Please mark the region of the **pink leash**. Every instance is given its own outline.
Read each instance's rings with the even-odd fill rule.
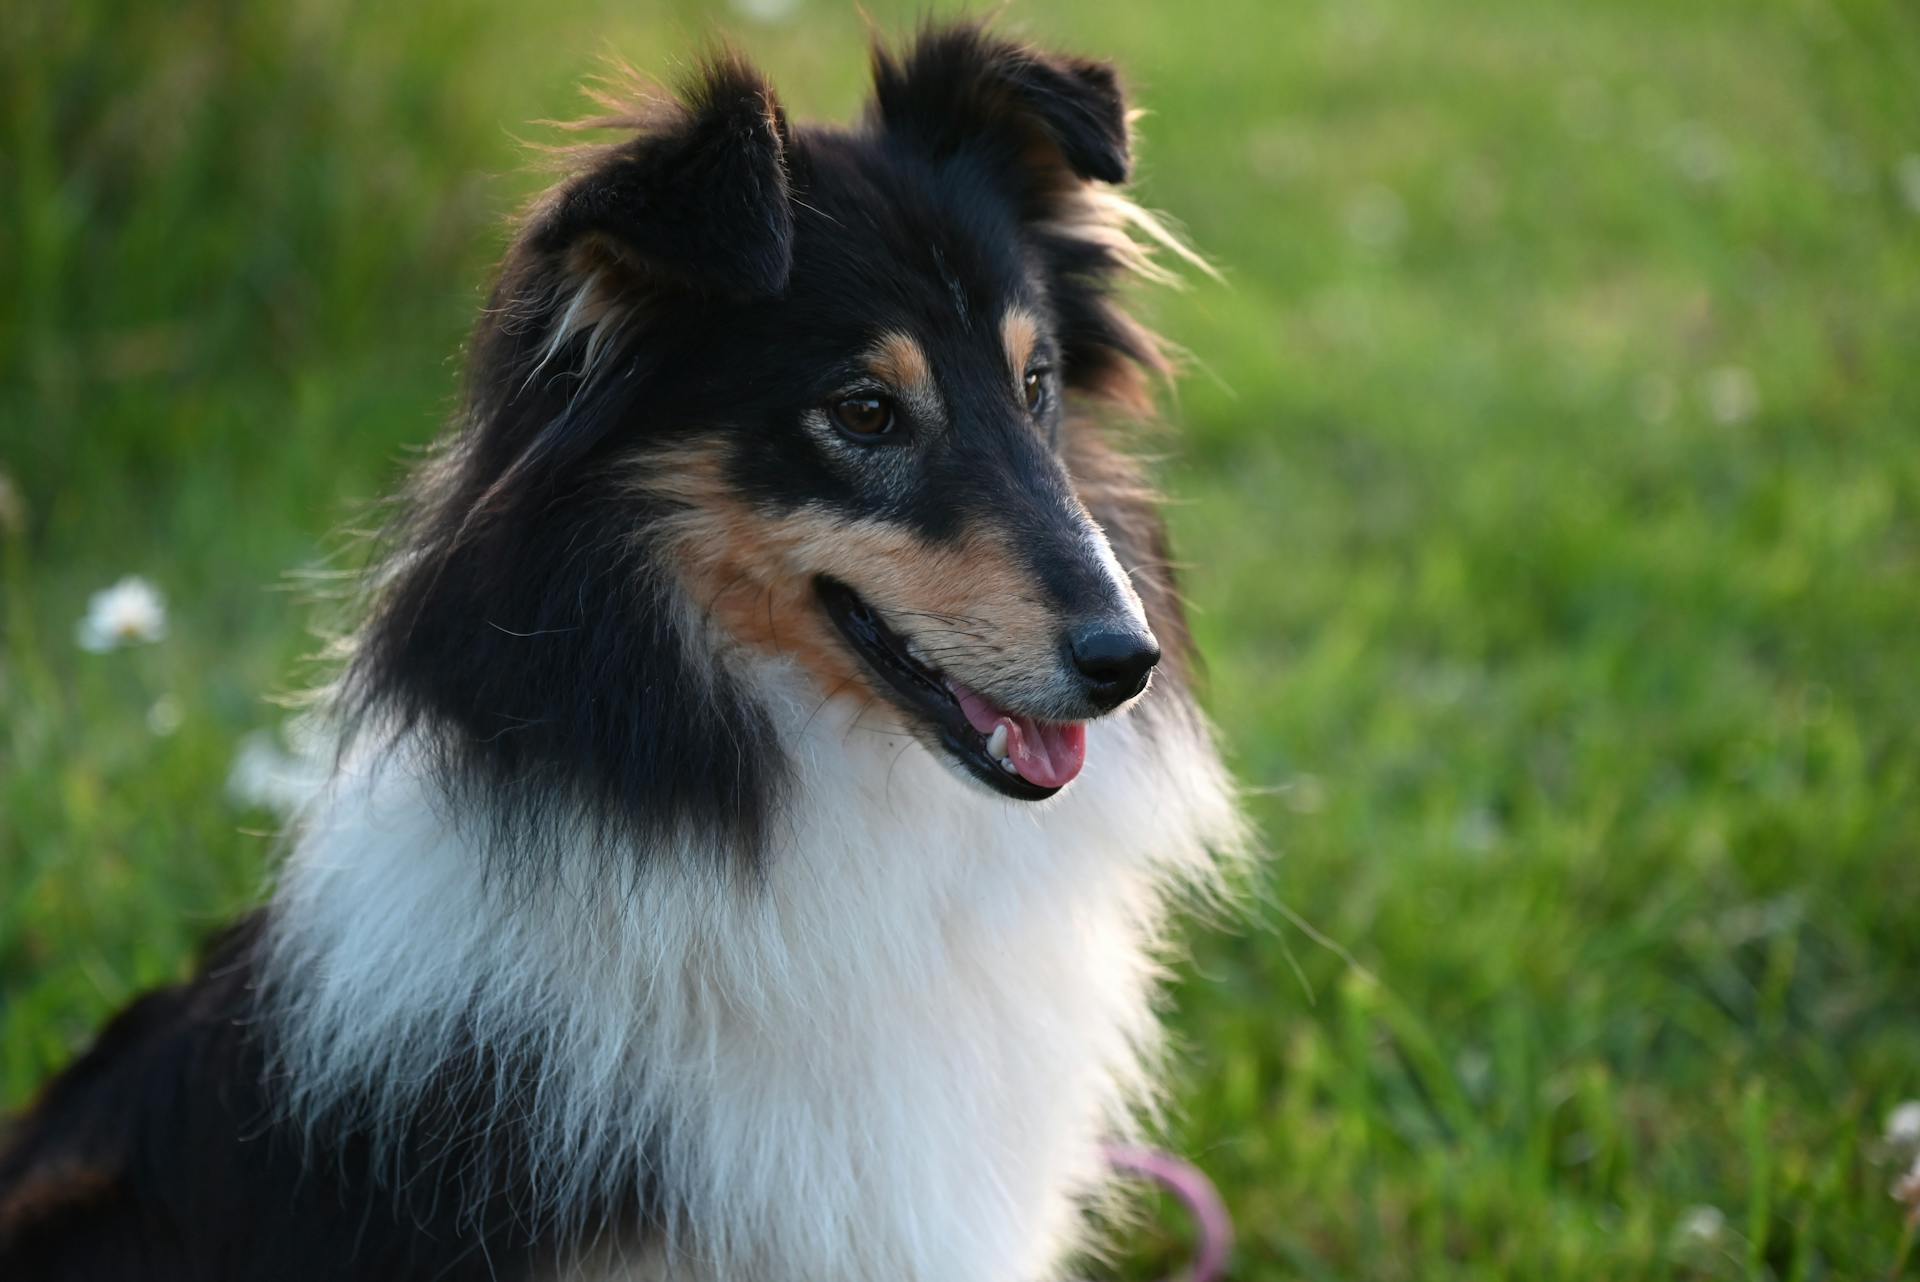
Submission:
[[[1230,1217],[1212,1182],[1197,1167],[1164,1151],[1133,1145],[1110,1144],[1104,1150],[1108,1162],[1116,1171],[1146,1177],[1166,1188],[1181,1201],[1194,1221],[1198,1241],[1196,1257],[1185,1282],[1218,1282],[1232,1244],[1233,1231]]]

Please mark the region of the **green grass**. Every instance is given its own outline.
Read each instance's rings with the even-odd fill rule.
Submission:
[[[1142,94],[1144,198],[1178,214],[1231,280],[1152,301],[1157,321],[1197,358],[1175,406],[1167,472],[1218,718],[1271,850],[1248,923],[1200,935],[1175,997],[1186,1058],[1171,1129],[1220,1181],[1242,1227],[1236,1279],[1880,1278],[1896,1267],[1902,1222],[1874,1141],[1887,1108],[1920,1092],[1920,20],[1902,0],[1696,0],[1131,4],[1076,1],[1015,9],[1013,25],[1122,60]],[[515,139],[579,107],[570,86],[606,52],[670,73],[713,20],[691,5],[465,3],[133,6],[25,0],[0,44],[0,463],[26,510],[5,538],[0,665],[0,1102],[16,1103],[131,991],[180,973],[196,939],[259,890],[271,821],[222,799],[239,738],[279,719],[263,696],[292,682],[308,616],[280,576],[315,560],[436,427],[502,213],[528,192]],[[847,114],[860,100],[860,23],[850,7],[810,0],[791,25],[731,24],[803,114]],[[87,593],[133,571],[157,580],[173,606],[166,642],[99,657],[72,644]],[[1120,1269],[1143,1279],[1181,1258],[1177,1226],[1135,1232]],[[162,695],[179,701],[178,731],[156,737],[147,710]],[[1703,1206],[1724,1216],[1717,1235],[1682,1232]],[[911,10],[871,5],[886,28]]]

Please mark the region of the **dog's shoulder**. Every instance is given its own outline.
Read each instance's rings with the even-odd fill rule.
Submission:
[[[216,940],[191,980],[145,993],[116,1014],[86,1051],[56,1076],[0,1139],[0,1278],[51,1282],[258,1279],[339,1279],[342,1260],[376,1262],[375,1277],[491,1277],[487,1257],[496,1243],[399,1213],[352,1143],[311,1162],[307,1140],[280,1117],[269,1096],[267,1064],[256,1031],[253,994],[263,915],[254,913]]]
[[[50,1082],[30,1108],[10,1127],[0,1151],[0,1275],[26,1278],[187,1277],[183,1240],[170,1212],[191,1197],[190,1187],[231,1164],[206,1150],[216,1135],[238,1135],[237,1116],[216,1124],[209,1110],[228,1111],[238,1102],[231,1092],[215,1094],[194,1088],[204,1078],[245,1079],[234,1071],[244,1051],[236,1029],[244,1010],[243,961],[258,927],[250,917],[221,936],[192,980],[146,993],[119,1011],[85,1052]]]

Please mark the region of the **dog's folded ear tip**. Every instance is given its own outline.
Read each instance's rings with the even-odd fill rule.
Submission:
[[[1023,165],[1030,165],[1031,142],[1049,146],[1080,180],[1122,184],[1129,175],[1128,115],[1119,74],[1110,64],[1090,58],[1050,54],[991,33],[979,23],[924,26],[911,44],[899,52],[877,42],[873,50],[874,114],[881,128],[913,138],[940,152],[952,152],[986,139],[1014,143]]]
[[[577,245],[596,239],[639,272],[667,284],[751,298],[776,295],[784,290],[791,266],[792,214],[787,166],[791,138],[785,115],[764,76],[738,56],[724,51],[709,58],[681,91],[677,109],[659,114],[631,138],[603,150],[533,217],[525,241],[535,252],[566,262]]]

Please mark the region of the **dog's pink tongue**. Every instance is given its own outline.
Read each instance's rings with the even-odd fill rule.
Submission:
[[[1009,754],[1019,774],[1030,782],[1043,787],[1061,787],[1078,775],[1085,761],[1086,737],[1084,722],[1054,723],[1040,722],[1033,719],[1008,717],[1009,731]]]
[[[1007,727],[1007,754],[1020,776],[1038,787],[1059,788],[1075,778],[1084,765],[1086,749],[1085,723],[1078,722],[1053,723],[1008,713],[967,687],[952,681],[948,682],[972,728],[989,738],[998,725]]]

